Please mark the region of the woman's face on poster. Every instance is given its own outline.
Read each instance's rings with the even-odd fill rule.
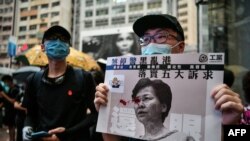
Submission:
[[[120,34],[119,34],[117,38],[116,45],[120,52],[124,55],[128,53],[130,53],[130,51],[134,43],[134,40],[132,34],[128,33],[122,33]]]
[[[162,105],[158,99],[155,94],[155,92],[152,86],[148,86],[146,87],[141,89],[136,96],[137,101],[134,105],[135,112],[138,120],[142,123],[145,123],[150,121],[155,122],[153,121],[161,120],[161,116],[163,111],[161,104]]]

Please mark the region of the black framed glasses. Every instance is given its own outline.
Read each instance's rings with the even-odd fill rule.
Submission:
[[[167,38],[168,40],[170,36],[177,40],[178,40],[178,37],[174,36],[175,35],[170,34],[167,32],[159,32],[161,33],[156,33],[156,34],[151,36],[149,35],[141,36],[143,37],[139,38],[139,42],[140,46],[144,46],[148,45],[151,41],[152,39],[157,43],[161,44],[165,42],[166,42]]]

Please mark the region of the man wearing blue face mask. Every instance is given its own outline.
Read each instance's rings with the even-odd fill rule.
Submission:
[[[175,17],[165,14],[158,15],[147,15],[137,19],[133,25],[133,29],[139,38],[139,42],[141,47],[141,55],[163,54],[167,54],[171,53],[174,54],[179,53],[183,53],[185,48],[184,37],[184,33],[182,28],[180,24]],[[243,110],[243,106],[238,94],[232,91],[228,86],[224,84],[220,84],[212,90],[211,95],[214,100],[215,106],[216,109],[222,112],[222,124],[238,124],[240,120],[241,114]],[[108,96],[107,95],[109,90],[106,84],[100,83],[96,88],[95,98],[94,103],[98,112],[100,105],[106,105],[108,100]],[[103,137],[105,141],[118,141],[122,140],[131,141],[136,139],[125,138],[113,135],[103,133]],[[156,141],[166,141],[166,139],[160,139]]]
[[[166,15],[148,15],[141,18],[134,23],[133,27],[134,31],[139,37],[139,43],[141,47],[141,54],[144,55],[160,54],[179,53],[183,53],[184,51],[185,46],[184,41],[184,33],[181,26],[174,16]]]
[[[81,69],[77,69],[67,64],[66,58],[70,52],[70,43],[71,37],[68,31],[64,28],[60,26],[51,26],[44,34],[41,47],[48,57],[48,67],[44,70],[28,77],[27,81],[27,85],[23,102],[23,107],[27,108],[27,116],[23,130],[23,140],[38,140],[61,141],[90,141],[89,127],[96,123],[97,117],[97,113],[93,104],[95,89],[95,83],[92,74]],[[92,113],[87,115],[87,109]]]

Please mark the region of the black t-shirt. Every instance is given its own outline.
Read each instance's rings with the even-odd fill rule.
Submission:
[[[15,100],[20,103],[22,103],[23,102],[24,94],[23,88],[22,90],[19,86],[19,93],[16,95]],[[22,110],[16,109],[17,113],[17,116],[21,118],[24,118],[26,114],[24,110]]]
[[[0,92],[3,91],[3,88],[1,84],[0,85]]]
[[[0,92],[3,92],[3,88],[1,84],[0,85]],[[0,104],[3,103],[3,99],[4,98],[0,97]],[[0,108],[2,108],[1,106]],[[0,112],[1,112],[1,111],[0,110]]]
[[[7,92],[8,97],[11,97],[9,98],[15,99],[15,98],[18,94],[19,93],[19,89],[17,85],[15,85],[12,89],[11,87],[8,93]],[[14,107],[13,103],[12,103],[5,99],[4,102],[4,106],[6,111],[10,111],[11,112],[15,110]]]
[[[81,71],[83,80],[79,81],[80,77],[72,67],[68,67],[64,75],[63,82],[58,84],[51,84],[46,78],[47,70],[39,76],[41,76],[38,80],[36,75],[29,78],[25,92],[23,106],[27,108],[28,112],[27,116],[36,126],[35,131],[47,131],[54,128],[61,127],[65,127],[66,131],[62,134],[57,135],[61,141],[80,141],[84,140],[88,141],[89,135],[89,127],[97,121],[97,112],[93,103],[95,90],[95,83],[93,78],[91,74],[85,71]],[[91,110],[91,114],[87,116],[86,112],[87,108]]]

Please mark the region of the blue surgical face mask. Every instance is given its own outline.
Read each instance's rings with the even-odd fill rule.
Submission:
[[[176,44],[177,45],[172,46],[168,44],[163,44],[151,43],[146,46],[142,47],[141,50],[142,55],[146,55],[159,54],[169,54],[171,53],[171,49],[179,45],[180,42]]]
[[[8,85],[5,83],[1,81],[0,82],[1,84],[0,85],[3,87],[3,91],[7,94],[8,93],[10,89]]]
[[[63,42],[58,39],[59,40],[51,40],[47,41],[44,43],[45,47],[45,50],[47,55],[50,59],[57,60],[62,60],[66,58],[68,56],[69,52],[70,48],[69,50],[69,45],[67,43]]]

